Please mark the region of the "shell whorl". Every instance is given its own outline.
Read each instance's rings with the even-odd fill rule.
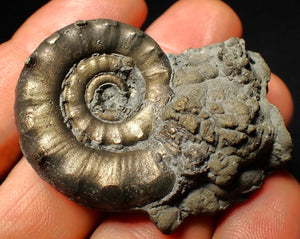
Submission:
[[[142,106],[145,94],[145,84],[141,74],[137,69],[132,70],[134,73],[127,73],[132,69],[133,60],[129,57],[123,60],[130,64],[125,64],[120,60],[120,56],[108,55],[94,55],[87,59],[81,61],[72,71],[68,76],[63,83],[63,91],[61,95],[61,105],[65,120],[78,140],[95,146],[108,145],[131,145],[148,138],[151,133],[153,117],[151,103],[146,106]]]
[[[154,154],[146,148],[130,148],[149,138],[153,130],[154,105],[165,105],[170,95],[169,82],[171,71],[168,59],[156,43],[146,34],[131,26],[110,20],[99,19],[87,21],[79,21],[60,30],[45,40],[27,60],[16,90],[16,120],[20,135],[20,143],[25,156],[39,174],[47,181],[70,198],[88,206],[100,209],[115,209],[137,207],[161,198],[172,189],[174,178],[172,173],[163,171],[154,158]],[[119,147],[129,147],[125,152],[118,152]]]

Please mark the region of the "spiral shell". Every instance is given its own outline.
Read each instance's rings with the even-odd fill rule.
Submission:
[[[20,143],[26,158],[43,178],[60,191],[79,203],[98,209],[120,209],[140,206],[156,200],[167,194],[173,187],[173,173],[163,171],[154,159],[155,155],[148,149],[143,147],[143,142],[151,136],[155,114],[153,106],[165,104],[170,94],[169,82],[171,69],[167,58],[156,43],[146,34],[131,26],[110,20],[99,19],[88,21],[79,21],[60,30],[45,40],[27,60],[18,83],[16,103],[16,119],[20,134]]]

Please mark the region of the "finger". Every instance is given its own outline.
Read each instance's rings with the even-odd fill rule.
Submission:
[[[125,215],[114,215],[107,218],[105,220],[97,229],[92,235],[91,239],[118,238],[121,234],[123,239],[187,239],[193,238],[202,239],[211,238],[212,231],[211,226],[213,223],[212,217],[190,217],[180,226],[178,230],[173,233],[169,235],[165,235],[156,228],[154,224],[150,221],[146,215],[142,214],[127,214]]]
[[[299,225],[300,219],[300,187],[298,182],[291,176],[286,173],[277,173],[268,178],[262,188],[245,203],[238,205],[225,214],[215,232],[213,239],[241,238],[248,239],[260,238],[271,239],[300,238],[300,229]]]
[[[271,80],[268,85],[269,89],[269,91],[267,95],[268,100],[273,104],[278,107],[279,110],[282,115],[286,125],[289,126],[292,120],[294,105],[293,107],[293,102],[291,94],[284,82],[276,75],[275,74],[271,74]]]
[[[22,159],[15,167],[0,187],[0,199],[1,203],[0,212],[0,238],[64,238],[85,238],[95,226],[98,223],[100,215],[89,209],[84,208],[71,201],[56,191],[49,185],[40,179],[25,159]]]
[[[14,89],[25,60],[30,54],[39,44],[45,38],[55,31],[64,26],[79,19],[106,18],[110,18],[131,24],[139,27],[145,18],[147,9],[143,0],[81,0],[77,1],[69,0],[53,0],[44,6],[25,22],[21,28],[17,31],[11,40],[0,46],[0,53],[1,57],[0,62],[0,143],[0,179],[12,167],[20,152],[17,143],[17,135],[16,128],[14,124],[13,108],[14,98]]]
[[[182,0],[177,2],[172,6],[147,29],[147,33],[153,37],[166,52],[180,53],[189,48],[199,48],[206,45],[222,41],[234,36],[240,37],[242,34],[242,28],[241,21],[232,9],[222,1],[216,0]]]

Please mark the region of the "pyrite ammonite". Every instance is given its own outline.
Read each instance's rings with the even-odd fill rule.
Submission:
[[[217,213],[244,199],[261,186],[265,175],[287,162],[290,158],[292,143],[278,109],[266,100],[267,84],[270,78],[269,69],[260,54],[245,50],[243,39],[235,38],[199,49],[190,49],[179,55],[165,54],[154,40],[140,30],[127,24],[105,19],[85,21],[78,21],[58,31],[42,42],[26,61],[16,89],[15,115],[22,151],[29,162],[39,175],[56,189],[75,201],[88,207],[109,211],[120,211],[133,210],[146,212],[159,229],[166,233],[174,231],[188,215]]]

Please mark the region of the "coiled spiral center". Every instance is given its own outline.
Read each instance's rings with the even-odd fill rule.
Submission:
[[[114,130],[110,131],[110,136],[105,132],[104,123],[109,129],[109,125],[113,125],[118,129],[117,123],[121,124],[127,122],[138,113],[143,106],[145,97],[145,82],[141,73],[131,57],[125,56],[118,54],[94,54],[89,58],[81,60],[78,64],[73,66],[65,78],[62,84],[62,92],[60,97],[61,107],[65,121],[68,126],[79,141],[93,145],[108,144],[126,144],[126,140],[120,134],[119,130]],[[138,135],[137,140],[144,138],[145,136],[144,130],[141,126],[136,135]],[[96,128],[96,132],[90,130],[92,125]]]
[[[99,119],[110,121],[119,121],[125,114],[121,115],[122,111],[124,113],[129,110],[126,106],[128,102],[130,94],[129,90],[125,82],[121,80],[113,75],[102,75],[95,78],[88,86],[86,92],[86,102],[92,114]]]

